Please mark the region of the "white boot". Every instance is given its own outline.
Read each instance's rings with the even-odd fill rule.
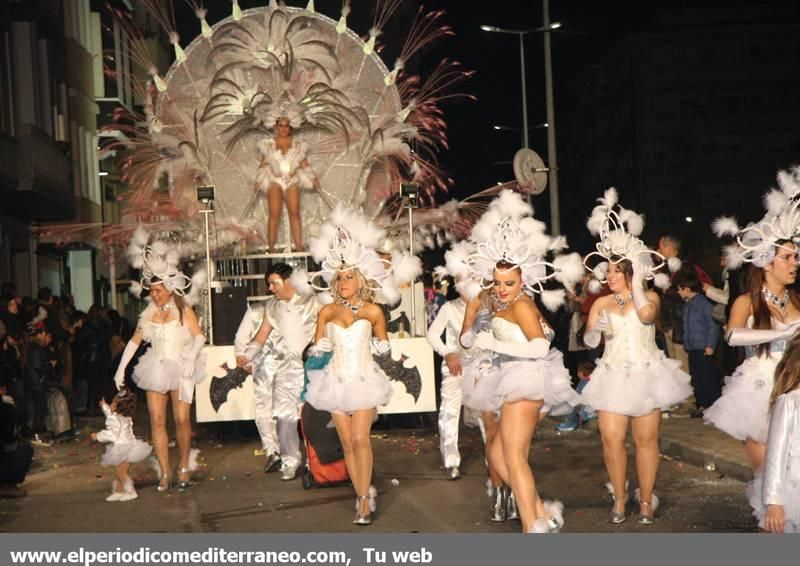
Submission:
[[[120,497],[116,500],[122,502],[126,501],[130,501],[138,498],[138,494],[135,489],[132,479],[127,479],[124,484],[124,491],[120,495]]]
[[[119,501],[124,492],[122,491],[117,491],[118,486],[118,482],[114,479],[112,482],[112,493],[104,499],[108,502],[114,502]]]

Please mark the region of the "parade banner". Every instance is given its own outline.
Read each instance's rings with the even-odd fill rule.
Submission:
[[[206,357],[206,379],[196,386],[196,422],[209,422],[255,420],[255,393],[252,375],[236,369],[234,346],[208,346],[203,349]],[[389,404],[378,409],[380,414],[389,414],[423,412],[432,412],[436,410],[433,350],[425,338],[391,339],[391,355],[377,356],[376,361],[390,378],[394,393]]]

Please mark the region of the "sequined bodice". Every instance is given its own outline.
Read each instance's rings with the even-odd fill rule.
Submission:
[[[617,364],[636,363],[648,360],[659,353],[655,341],[655,324],[642,324],[635,310],[632,309],[623,315],[612,313],[608,313],[608,323],[605,333],[605,347],[603,358],[606,363]]]
[[[491,322],[491,325],[495,338],[502,341],[526,343],[529,341],[522,330],[519,325],[506,319],[499,317],[494,317]],[[554,332],[544,320],[540,319],[540,323],[544,334],[544,338],[551,342],[554,337]]]
[[[330,364],[335,376],[342,380],[363,375],[365,368],[372,360],[370,349],[370,341],[372,333],[371,323],[365,319],[358,319],[350,326],[346,328],[330,322],[326,324],[326,335],[332,343],[332,356]]]
[[[181,325],[179,320],[175,319],[165,323],[156,323],[151,320],[144,320],[140,322],[140,327],[143,340],[149,342],[153,348],[157,356],[164,357],[168,359],[177,360],[182,352],[188,348],[192,341],[192,336],[187,326]]]
[[[787,339],[782,339],[780,340],[776,340],[769,343],[769,356],[772,358],[780,359],[787,348],[789,340]],[[756,345],[757,346],[745,346],[745,356],[748,358],[758,355],[760,346]],[[772,317],[771,322],[772,328],[778,330],[786,327],[786,324]],[[753,328],[754,320],[753,316],[751,314],[747,320],[746,324],[747,328]]]

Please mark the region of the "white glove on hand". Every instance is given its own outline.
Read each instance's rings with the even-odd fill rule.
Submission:
[[[603,309],[600,313],[592,329],[587,331],[585,331],[583,340],[585,345],[590,348],[595,348],[599,345],[603,332],[608,326],[608,319],[605,311]]]
[[[480,349],[487,350],[494,350],[496,344],[496,340],[492,333],[483,331],[477,334],[477,336],[474,342],[474,346]]]
[[[460,338],[460,343],[464,348],[469,349],[473,347],[476,339],[476,334],[471,330],[463,334]]]
[[[188,350],[180,354],[179,361],[181,365],[183,378],[188,378],[193,375],[196,361],[202,348],[205,344],[205,336],[199,335],[193,338],[192,344]]]
[[[777,340],[792,338],[800,328],[800,321],[796,321],[781,329],[763,329],[737,328],[728,332],[726,339],[730,346],[753,346],[763,344]]]
[[[321,357],[324,353],[332,351],[332,343],[327,337],[323,337],[309,349],[309,355],[312,357]]]
[[[373,337],[370,341],[371,354],[376,355],[383,355],[391,350],[391,346],[388,340],[380,340],[377,338]]]
[[[631,289],[634,305],[637,311],[647,306],[653,304],[647,299],[644,285],[645,279],[651,274],[652,270],[650,266],[642,264],[640,261],[633,261],[632,291]]]
[[[133,341],[128,341],[122,355],[116,372],[114,378],[114,382],[118,391],[124,386],[125,376],[125,372],[128,365],[137,351],[139,345],[134,343]]]

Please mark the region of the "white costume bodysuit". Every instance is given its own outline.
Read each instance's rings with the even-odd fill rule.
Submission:
[[[366,319],[356,319],[348,328],[329,322],[325,326],[325,335],[332,343],[332,358],[322,370],[308,370],[309,384],[305,399],[316,409],[334,413],[349,414],[355,411],[376,408],[387,404],[391,398],[393,390],[388,378],[372,358],[370,344],[372,332],[371,322]]]
[[[459,467],[461,459],[458,447],[459,427],[459,420],[462,404],[462,385],[463,372],[471,362],[471,351],[462,347],[459,339],[467,304],[460,298],[445,303],[438,312],[427,333],[427,338],[435,352],[443,358],[452,353],[459,357],[462,367],[462,375],[454,376],[450,374],[446,361],[442,362],[441,402],[438,421],[441,454],[446,468]],[[485,439],[482,421],[478,415],[477,421]],[[445,341],[440,340],[443,333],[445,333]]]
[[[301,141],[293,138],[292,145],[286,153],[278,149],[274,139],[270,138],[259,142],[258,149],[262,157],[256,176],[256,186],[265,193],[273,183],[277,185],[284,191],[293,186],[304,189],[313,189],[316,176],[310,166],[300,166],[308,157],[308,145]]]
[[[195,385],[205,379],[205,356],[202,354],[196,357],[192,374],[185,378],[180,360],[181,354],[191,351],[193,343],[193,337],[187,325],[181,323],[178,312],[173,313],[174,318],[164,323],[154,323],[152,319],[158,308],[152,303],[141,313],[138,327],[143,341],[148,342],[151,346],[139,360],[133,371],[132,379],[141,389],[162,393],[178,390],[180,400],[188,403],[192,402]]]
[[[690,376],[681,370],[679,361],[667,358],[655,344],[655,324],[642,324],[634,308],[625,313],[608,312],[608,325],[605,331],[605,349],[602,357],[598,362],[589,382],[582,391],[583,403],[595,410],[636,417],[647,415],[658,409],[664,409],[683,401],[691,395]]]
[[[774,382],[775,370],[788,344],[786,339],[769,342],[769,354],[758,355],[759,346],[745,346],[747,359],[736,369],[732,375],[726,378],[721,397],[709,408],[704,413],[704,419],[731,436],[741,441],[750,440],[766,444],[769,425],[768,403]],[[773,329],[780,329],[787,326],[773,318],[771,322]],[[752,328],[753,317],[749,316],[746,324],[747,328]]]

